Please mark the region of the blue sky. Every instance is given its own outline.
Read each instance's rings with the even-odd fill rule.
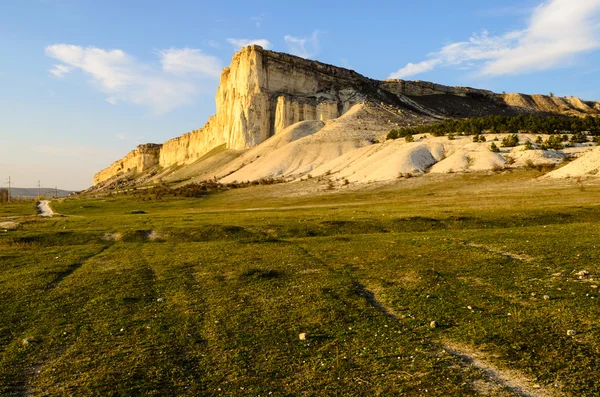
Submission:
[[[449,85],[463,85],[500,91],[573,95],[592,100],[600,100],[600,0],[549,0],[361,1],[329,2],[306,0],[302,2],[247,1],[53,0],[3,0],[0,6],[0,183],[11,177],[19,187],[35,186],[39,179],[44,186],[79,190],[91,185],[93,174],[127,153],[139,143],[160,142],[201,127],[215,110],[214,97],[220,72],[240,45],[256,41],[274,50],[286,52],[353,69],[369,77],[383,79],[391,77],[433,81]]]

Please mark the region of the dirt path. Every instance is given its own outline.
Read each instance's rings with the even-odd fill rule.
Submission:
[[[49,200],[42,200],[38,205],[38,209],[40,213],[39,215],[43,217],[51,217],[55,214],[53,210],[51,209]]]
[[[473,385],[475,389],[480,395],[493,396],[545,397],[553,397],[559,395],[556,391],[544,386],[536,384],[530,379],[523,374],[515,370],[509,369],[501,369],[494,365],[490,357],[484,353],[476,350],[468,346],[449,341],[443,341],[439,345],[444,351],[462,361],[464,368],[474,368],[482,372],[482,378]],[[359,295],[363,296],[372,306],[376,308],[389,317],[394,319],[400,321],[398,317],[394,312],[392,308],[387,307],[377,299],[375,295],[363,285],[357,282],[354,286]]]

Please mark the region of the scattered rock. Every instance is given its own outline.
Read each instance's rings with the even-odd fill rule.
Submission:
[[[19,223],[10,221],[6,221],[8,222],[0,222],[0,229],[7,229],[5,230],[15,229],[18,227]]]
[[[473,310],[472,306],[468,305],[470,306],[467,306],[468,311],[469,310]]]
[[[36,342],[37,340],[33,337],[27,337],[22,340],[22,342],[23,346],[27,346],[32,344]]]
[[[593,289],[597,289],[598,287],[598,285],[591,285],[592,290]]]
[[[576,331],[574,330],[567,330],[567,334],[568,336],[572,336],[576,335]]]
[[[585,270],[580,270],[582,271],[576,272],[578,273],[574,274],[580,278],[583,278],[588,276],[589,274],[589,272]]]
[[[299,339],[303,341],[307,340],[308,335],[306,334],[308,333],[300,333],[299,335]]]
[[[158,297],[157,302],[160,302],[158,303],[164,302],[164,298],[159,298]]]
[[[438,326],[438,325],[437,321],[431,321],[429,325],[430,328],[437,328]]]
[[[543,298],[545,300],[550,300],[550,296],[546,295],[544,295]]]

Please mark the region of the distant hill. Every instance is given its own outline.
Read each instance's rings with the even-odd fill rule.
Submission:
[[[34,198],[38,196],[38,188],[12,188],[11,193],[13,197],[17,197]],[[55,193],[59,197],[63,197],[68,196],[74,192],[74,191],[63,190],[59,189],[56,192],[54,188],[41,188],[40,191],[41,196],[48,197],[55,197]]]

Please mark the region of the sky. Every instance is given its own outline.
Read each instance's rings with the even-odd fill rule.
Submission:
[[[0,186],[5,186],[9,176],[17,187],[41,186],[78,190],[91,186],[94,173],[111,164],[142,143],[159,143],[201,127],[215,111],[214,99],[221,69],[229,65],[232,55],[241,47],[256,42],[264,47],[356,70],[362,74],[375,79],[395,78],[421,80],[501,91],[578,96],[587,100],[600,100],[600,0],[427,0],[361,1],[329,2],[306,0],[301,2],[173,0],[0,0]]]

